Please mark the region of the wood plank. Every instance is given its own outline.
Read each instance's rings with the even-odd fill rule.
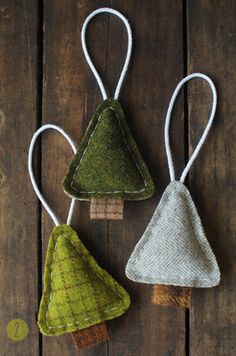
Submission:
[[[212,356],[235,355],[236,328],[236,308],[235,304],[236,296],[235,278],[236,274],[235,258],[236,244],[235,232],[236,224],[235,213],[236,209],[234,189],[236,176],[235,167],[235,156],[236,148],[234,126],[236,114],[235,88],[236,76],[235,66],[236,60],[236,6],[235,1],[212,1],[202,0],[196,1],[192,0],[188,2],[188,47],[189,51],[188,64],[188,72],[201,71],[210,75],[216,84],[219,98],[216,120],[205,145],[191,171],[190,178],[191,191],[202,219],[209,241],[216,255],[222,274],[222,278],[219,287],[194,291],[191,315],[190,342],[190,354]],[[189,133],[190,153],[197,142],[206,123],[210,108],[210,91],[205,84],[196,81],[189,87]]]
[[[37,54],[37,1],[33,0],[28,2],[2,0],[0,6],[0,20],[1,24],[0,41],[0,53],[1,57],[0,74],[1,79],[0,94],[0,209],[1,213],[0,224],[0,249],[1,253],[0,262],[0,343],[1,355],[39,355],[39,334],[35,319],[38,306],[38,287],[37,254],[38,232],[37,200],[28,177],[27,164],[27,159],[29,142],[37,124],[37,87],[36,76]],[[8,338],[6,331],[7,324],[11,319],[23,319],[29,327],[29,335],[23,341],[13,341]],[[21,325],[14,325],[13,334],[21,332]]]
[[[46,0],[44,10],[44,26],[45,30],[44,45],[44,62],[43,123],[52,122],[62,126],[78,145],[91,117],[101,99],[101,94],[84,58],[80,40],[81,27],[87,15],[93,10],[101,6],[107,6],[109,1],[85,1],[87,0],[69,2],[65,0],[56,1]],[[51,204],[56,210],[59,216],[65,221],[68,208],[69,200],[63,192],[61,183],[72,157],[71,150],[62,138],[56,133],[45,135],[42,154],[43,166],[42,175],[43,189]],[[107,266],[107,221],[89,221],[89,202],[78,202],[72,225],[77,231],[82,240],[103,268]],[[108,19],[106,15],[102,15],[93,21],[88,29],[88,47],[94,57],[98,69],[105,73],[106,60],[107,34]],[[57,337],[43,337],[43,355],[77,355],[78,353],[74,346],[70,335],[64,335]],[[53,224],[43,211],[43,246],[44,254]],[[107,343],[102,343],[88,350],[81,350],[79,355],[107,355]]]
[[[121,94],[120,101],[126,115],[127,121],[131,129],[154,179],[156,187],[156,193],[153,198],[139,202],[125,202],[124,211],[124,220],[120,222],[109,222],[109,261],[111,271],[131,294],[132,306],[128,313],[123,317],[117,319],[110,323],[110,336],[109,355],[159,355],[184,355],[185,345],[185,310],[153,305],[151,301],[152,286],[134,283],[126,278],[124,272],[125,266],[133,248],[141,236],[169,180],[163,140],[164,118],[171,95],[177,82],[182,78],[183,72],[182,19],[182,1],[132,1],[111,0],[111,6],[121,11],[130,21],[134,37],[134,48],[131,64]],[[111,15],[109,25],[109,40],[107,72],[106,76],[109,83],[109,89],[114,88],[121,67],[124,59],[127,43],[127,36],[122,24]],[[183,166],[184,158],[183,101],[180,97],[175,113],[176,117],[171,128],[171,139],[178,173]]]

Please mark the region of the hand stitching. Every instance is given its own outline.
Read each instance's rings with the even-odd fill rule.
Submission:
[[[50,291],[48,307],[46,313],[45,322],[48,328],[48,329],[52,329],[63,328],[68,326],[72,326],[72,325],[81,323],[81,319],[80,321],[76,321],[72,323],[68,323],[63,325],[55,326],[50,326],[47,319],[48,319],[48,315],[51,301],[52,289],[51,290],[53,272],[53,268],[55,261],[55,255],[57,248],[58,242],[62,237],[67,238],[72,245],[76,248],[76,250],[88,265],[88,263],[86,259],[81,253],[78,249],[74,242],[70,240],[67,236],[62,234],[62,235],[59,236],[56,242],[54,249],[52,267],[51,272],[51,276]],[[102,280],[104,284],[105,284],[110,288],[118,295],[120,299],[120,304],[119,302],[118,306],[107,309],[103,311],[103,313],[108,312],[108,311],[117,309],[121,304],[122,298],[120,294],[113,288],[109,285],[97,274],[96,275],[97,277]],[[91,320],[92,319],[97,318],[93,316],[94,317],[91,317],[83,319],[83,321]]]
[[[125,135],[122,126],[120,122],[120,118],[112,107],[107,107],[109,108],[104,109],[100,115],[99,116],[98,120],[94,129],[91,135],[86,148],[85,149],[77,167],[73,176],[71,183],[71,188],[75,191],[79,193],[93,194],[96,193],[108,194],[123,193],[130,193],[137,194],[143,192],[147,187],[147,183],[139,166],[135,159],[131,150],[125,139]],[[88,149],[92,138],[97,128],[102,115],[105,111],[110,109],[112,110],[116,113],[115,114],[118,119],[119,124],[122,134],[125,144],[130,153],[132,158],[142,177],[144,182],[145,187],[140,190],[136,191],[114,191],[110,192],[96,191],[79,191],[74,184],[75,176],[76,175],[80,165],[81,164],[86,153]]]

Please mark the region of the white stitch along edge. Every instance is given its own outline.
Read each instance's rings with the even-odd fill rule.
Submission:
[[[76,249],[76,250],[87,264],[88,264],[87,260],[77,248],[73,241],[72,241],[65,235],[60,235],[57,240],[54,248],[52,268],[51,274],[51,278],[50,287],[51,288],[53,271],[53,267],[55,262],[54,260],[58,242],[62,237],[67,238],[71,244],[73,244]],[[63,328],[67,326],[71,326],[75,324],[78,324],[82,321],[77,321],[75,322],[57,326],[54,327],[50,326],[49,325],[47,320],[50,306],[51,300],[52,290],[52,288],[50,292],[49,299],[48,307],[47,309],[45,318],[45,322],[48,328],[48,329],[52,329]],[[102,280],[104,284],[105,284],[115,292],[119,297],[121,299],[119,304],[118,305],[118,306],[107,309],[102,312],[105,313],[111,310],[114,310],[118,308],[121,304],[122,296],[113,288],[109,285],[97,274],[96,275],[97,277]],[[83,319],[83,321],[91,320],[92,319],[96,317],[91,317],[89,318]]]
[[[96,125],[91,135],[86,148],[84,151],[82,156],[76,169],[71,182],[71,188],[79,193],[83,194],[87,194],[100,193],[105,194],[124,193],[130,193],[137,194],[143,192],[147,187],[147,183],[139,166],[136,161],[130,148],[125,139],[125,137],[123,129],[120,122],[120,119],[116,112],[112,107],[107,107],[109,108],[104,109],[101,114],[100,114]],[[141,175],[143,179],[145,187],[138,191],[115,191],[111,192],[93,191],[88,191],[90,192],[84,191],[79,191],[76,188],[73,184],[74,180],[80,165],[82,163],[84,156],[88,149],[92,138],[97,128],[102,115],[107,109],[110,109],[114,111],[118,120],[119,124],[122,134],[125,144],[129,151],[133,160]]]

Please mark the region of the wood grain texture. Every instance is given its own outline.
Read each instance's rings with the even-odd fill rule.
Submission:
[[[112,223],[97,221],[89,221],[88,212],[89,203],[80,202],[74,217],[75,225],[82,239],[102,265],[109,268],[110,272],[126,287],[131,294],[133,306],[125,315],[108,323],[111,336],[108,346],[99,345],[93,349],[81,352],[90,355],[126,355],[141,354],[155,355],[157,351],[161,355],[170,352],[175,355],[183,355],[185,346],[185,314],[183,310],[172,309],[166,310],[151,304],[151,287],[137,285],[127,280],[124,275],[124,268],[129,255],[150,217],[165,186],[168,182],[167,167],[163,152],[163,118],[172,89],[182,76],[183,68],[182,25],[182,2],[178,1],[173,7],[171,1],[149,2],[152,11],[142,2],[133,0],[126,3],[122,1],[103,2],[99,1],[82,1],[76,4],[60,0],[60,4],[49,1],[45,2],[44,100],[43,111],[43,123],[51,121],[62,125],[78,143],[96,107],[102,99],[96,83],[84,59],[80,43],[80,30],[85,17],[98,6],[109,5],[123,12],[130,20],[134,36],[134,50],[130,67],[122,92],[120,101],[127,115],[127,120],[158,184],[157,195],[152,199],[136,203],[127,203],[125,221]],[[124,60],[127,43],[126,33],[121,22],[113,16],[104,14],[95,18],[88,28],[88,48],[111,96]],[[59,216],[65,216],[66,212],[64,201],[66,197],[60,193],[60,182],[66,170],[70,156],[63,148],[64,143],[55,135],[55,139],[51,136],[43,141],[43,187],[53,206],[58,206]],[[43,338],[43,349],[45,354],[55,353],[59,355],[74,355],[69,336],[65,335],[60,338]],[[180,116],[178,122],[173,125],[173,143],[176,152],[175,157],[178,162],[183,163],[184,154],[183,109],[177,108],[176,113]],[[46,245],[51,226],[47,217],[43,217],[43,236]],[[171,69],[164,73],[162,69],[168,62]],[[169,27],[169,17],[174,19]],[[55,163],[57,170],[50,169]],[[172,87],[165,86],[168,81]],[[182,136],[182,145],[178,144]],[[58,156],[61,163],[57,164]]]
[[[126,315],[111,322],[109,330],[110,334],[109,355],[146,355],[150,356],[163,355],[184,355],[185,345],[185,311],[177,308],[169,309],[151,304],[152,286],[132,282],[125,277],[124,269],[132,250],[144,231],[169,180],[163,143],[164,117],[172,91],[183,74],[182,17],[182,1],[147,1],[130,1],[112,0],[110,5],[119,10],[128,18],[131,24],[134,38],[134,49],[129,70],[121,92],[120,100],[129,126],[152,175],[156,188],[156,192],[153,198],[138,202],[125,202],[124,209],[124,221],[120,222],[109,222],[109,263],[111,272],[127,289],[131,295],[132,306]],[[106,76],[110,92],[114,86],[124,59],[127,43],[127,35],[121,24],[116,18],[110,17],[109,26],[109,33],[108,56]],[[171,135],[178,171],[183,163],[184,155],[183,106],[180,98],[175,113],[177,118],[172,127]]]
[[[80,37],[82,24],[88,14],[97,7],[108,5],[108,1],[91,1],[45,0],[44,9],[44,67],[43,100],[43,123],[53,122],[63,127],[78,145],[94,111],[101,100],[101,95],[89,70],[82,51]],[[49,133],[44,136],[42,147],[42,174],[43,190],[50,203],[56,210],[59,217],[65,222],[70,200],[63,192],[62,181],[72,157],[71,149],[57,133]],[[107,223],[103,221],[90,221],[89,214],[89,202],[78,202],[73,218],[72,225],[78,233],[84,244],[102,267],[107,267],[108,255],[107,232]],[[88,47],[95,59],[98,69],[104,73],[106,64],[106,41],[108,22],[107,16],[102,16],[95,20],[88,29]],[[74,347],[70,334],[54,338],[43,337],[43,355],[71,356],[79,353]],[[43,255],[45,258],[45,251],[53,224],[47,214],[43,212],[42,222],[43,230]],[[91,355],[104,356],[107,352],[107,343],[102,343],[88,350],[81,350],[79,355]]]
[[[202,0],[188,2],[188,72],[202,71],[210,75],[216,84],[219,98],[217,114],[214,125],[205,144],[190,173],[190,188],[204,225],[208,239],[216,255],[222,275],[219,287],[208,289],[201,289],[193,293],[193,304],[191,312],[190,345],[190,354],[197,356],[233,356],[236,352],[235,344],[236,336],[236,288],[235,284],[236,270],[235,260],[236,254],[235,182],[236,178],[235,164],[236,152],[235,130],[236,104],[235,98],[236,66],[236,5],[235,1],[211,1]],[[189,139],[190,153],[195,146],[207,121],[210,110],[211,101],[209,88],[203,83],[196,80],[189,88]]]
[[[133,0],[51,0],[11,1],[2,0],[0,4],[0,79],[0,331],[0,355],[59,356],[137,356],[193,355],[198,356],[234,356],[236,352],[236,311],[235,262],[236,252],[235,156],[234,122],[236,115],[235,86],[236,80],[236,3],[232,0],[208,0],[190,1],[152,0],[147,1]],[[124,221],[109,221],[89,220],[89,202],[77,202],[72,225],[100,265],[105,268],[131,293],[132,305],[125,315],[107,323],[110,340],[87,350],[76,350],[70,334],[56,337],[41,337],[35,321],[40,297],[39,278],[44,262],[46,249],[53,224],[42,208],[42,216],[38,217],[39,205],[28,178],[27,167],[27,156],[30,139],[40,120],[42,108],[42,123],[54,123],[63,127],[78,145],[93,113],[103,98],[84,58],[80,40],[81,27],[87,15],[93,10],[103,6],[110,6],[120,11],[129,19],[134,37],[134,48],[129,69],[121,92],[120,101],[129,126],[154,179],[156,192],[153,198],[138,202],[124,202]],[[185,69],[189,72],[201,71],[211,76],[216,85],[219,97],[216,120],[205,144],[190,172],[188,184],[201,217],[207,236],[219,263],[222,274],[221,286],[210,289],[194,289],[190,318],[190,332],[188,336],[188,319],[183,308],[157,306],[151,303],[152,286],[137,284],[125,278],[124,271],[128,258],[150,219],[169,180],[163,135],[165,114],[169,100],[177,83],[182,79]],[[178,98],[171,123],[170,134],[177,178],[182,171],[185,161],[197,143],[210,111],[210,91],[206,84],[197,79],[188,84],[187,94],[188,104],[184,109],[183,92]],[[126,52],[127,36],[121,21],[110,14],[96,16],[88,27],[88,47],[109,94],[113,94]],[[46,132],[42,140],[42,189],[50,204],[62,221],[66,222],[69,200],[63,192],[62,181],[72,157],[71,148],[58,133]],[[29,336],[21,342],[13,342],[7,337],[5,329],[8,321],[14,318],[23,318],[30,328]],[[43,65],[43,84],[38,68]],[[43,42],[43,58],[40,51],[39,42]],[[42,240],[42,251],[38,250],[40,236]],[[40,19],[43,4],[44,24]],[[42,84],[42,107],[39,99]],[[36,165],[40,173],[40,162],[36,160]]]
[[[2,0],[0,6],[0,21],[1,25],[0,38],[0,76],[1,80],[0,91],[0,234],[0,352],[2,356],[14,355],[38,355],[39,346],[38,339],[39,334],[35,317],[38,305],[38,296],[37,245],[38,233],[37,222],[37,200],[30,184],[27,171],[27,161],[28,147],[32,134],[36,127],[37,114],[36,109],[37,90],[36,83],[37,46],[37,2],[33,0],[29,2],[23,2],[15,0],[10,2]],[[6,331],[7,323],[12,319],[25,319],[29,329],[29,334],[27,338],[19,342],[11,341],[8,337]]]

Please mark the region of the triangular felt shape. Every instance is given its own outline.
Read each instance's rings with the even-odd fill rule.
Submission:
[[[118,101],[113,99],[108,99],[100,104],[93,116],[81,143],[68,171],[63,183],[65,191],[70,196],[83,200],[89,200],[92,198],[118,198],[126,200],[140,200],[150,197],[154,191],[154,187],[152,179],[135,143],[132,137],[129,129],[124,117],[123,111]]]
[[[46,335],[58,335],[63,333],[67,333],[83,329],[88,327],[117,317],[124,313],[128,308],[130,304],[130,299],[128,293],[104,270],[100,268],[79,239],[75,231],[69,225],[60,225],[55,227],[50,238],[46,258],[44,276],[44,290],[39,310],[38,321],[39,327],[42,333]]]
[[[126,274],[128,278],[134,281],[143,283],[160,284],[191,287],[210,287],[218,285],[220,280],[220,273],[216,259],[207,240],[198,214],[189,192],[185,185],[177,181],[173,181],[168,185],[154,214],[144,234],[136,246],[126,266]]]

